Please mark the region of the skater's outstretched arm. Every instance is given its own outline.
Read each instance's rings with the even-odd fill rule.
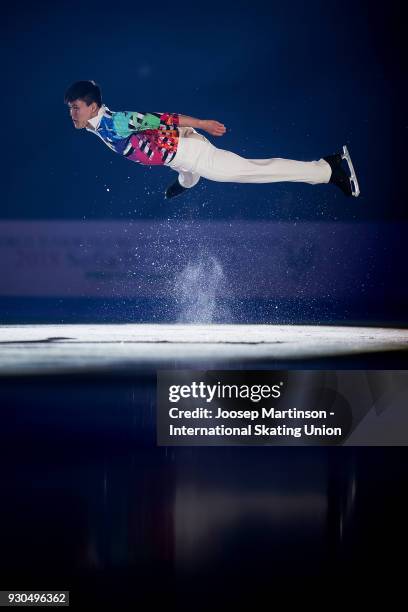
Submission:
[[[151,129],[168,130],[172,130],[178,127],[191,127],[203,130],[214,136],[222,136],[226,131],[225,126],[220,122],[213,120],[205,120],[175,113],[161,113],[135,112],[123,111],[121,112],[114,112],[112,115],[114,125],[118,133],[124,137],[128,136],[132,132],[142,131]]]
[[[226,131],[225,126],[221,123],[217,121],[213,120],[207,120],[199,119],[179,114],[179,126],[191,127],[201,129],[209,133],[214,136],[222,136]]]

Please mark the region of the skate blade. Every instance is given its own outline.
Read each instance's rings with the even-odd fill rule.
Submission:
[[[344,145],[343,150],[342,159],[346,159],[349,169],[350,173],[350,177],[349,177],[351,185],[352,190],[352,194],[354,197],[358,197],[360,193],[359,185],[349,152],[346,145]]]

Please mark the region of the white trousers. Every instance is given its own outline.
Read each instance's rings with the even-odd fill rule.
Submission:
[[[330,165],[324,160],[305,162],[279,158],[259,159],[247,159],[227,150],[218,149],[201,134],[189,127],[179,127],[180,137],[176,157],[167,165],[179,173],[179,183],[186,188],[190,188],[196,185],[201,177],[219,182],[258,183],[282,182],[284,181],[314,184],[328,183],[331,175]]]

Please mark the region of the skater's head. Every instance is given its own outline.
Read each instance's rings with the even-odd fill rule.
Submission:
[[[102,105],[101,91],[98,85],[93,81],[77,81],[70,86],[65,93],[64,101],[69,107],[72,120],[76,129],[80,129],[85,128],[89,120],[97,115],[99,110]]]

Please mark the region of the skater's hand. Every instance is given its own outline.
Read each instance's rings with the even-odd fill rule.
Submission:
[[[217,121],[213,120],[201,120],[200,128],[214,136],[221,136],[225,134],[226,130],[225,126],[221,123]]]

